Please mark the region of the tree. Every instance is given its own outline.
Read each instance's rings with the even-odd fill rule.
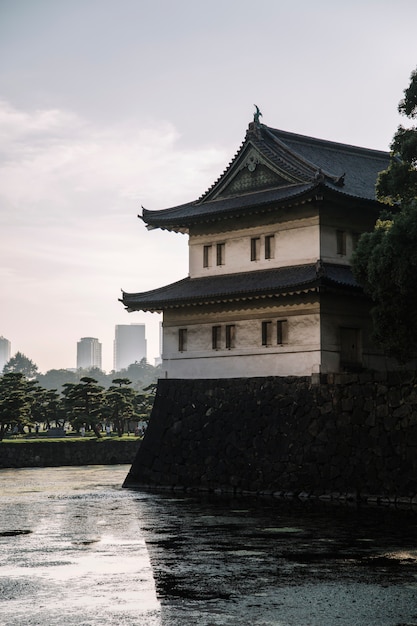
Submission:
[[[0,379],[0,441],[3,440],[4,436],[8,430],[15,426],[19,427],[22,432],[24,425],[31,423],[31,399],[30,392],[28,388],[28,382],[22,373],[18,372],[10,372],[3,375]]]
[[[127,378],[117,378],[112,381],[114,384],[106,391],[105,396],[108,415],[109,420],[112,421],[120,437],[122,436],[125,428],[125,424],[135,416],[135,407],[134,403],[136,394],[134,390],[130,387],[131,381]]]
[[[95,379],[98,384],[106,388],[110,385],[111,381],[111,376],[107,375],[104,371],[97,367],[93,367],[89,368],[79,368],[77,371],[78,380],[82,380],[83,377],[87,377]]]
[[[59,414],[59,395],[56,389],[49,390],[42,388],[37,380],[35,381],[28,381],[28,390],[30,394],[31,404],[31,412],[32,422],[46,423],[48,429],[52,421],[54,421],[57,427],[63,427],[65,422],[65,415],[63,416]]]
[[[3,370],[3,374],[12,373],[21,373],[28,379],[34,379],[38,374],[38,368],[36,364],[22,353],[18,351],[5,365]]]
[[[155,367],[147,363],[146,358],[143,358],[140,362],[136,362],[127,366],[129,367],[115,374],[119,377],[126,377],[132,381],[133,386],[137,391],[156,381],[161,371],[161,366]]]
[[[78,430],[84,425],[92,429],[97,437],[101,438],[100,426],[102,417],[103,403],[103,387],[97,384],[96,380],[90,377],[82,377],[79,384],[69,383],[65,384],[63,393],[64,397],[64,406],[66,410],[68,418],[72,425]]]
[[[141,420],[148,421],[151,415],[156,393],[157,383],[153,383],[144,389],[142,393],[138,393],[135,398],[135,405],[138,416]]]
[[[377,184],[377,195],[380,200],[390,205],[397,203],[414,205],[417,197],[417,127],[405,128],[400,124],[391,144],[391,160],[388,169],[380,173]],[[417,69],[412,72],[410,85],[404,92],[404,99],[400,101],[398,108],[399,112],[411,119],[417,118]]]
[[[373,231],[362,235],[352,258],[352,266],[355,277],[373,301],[372,316],[375,341],[387,355],[394,357],[401,363],[405,363],[417,350],[417,262],[417,130],[416,126],[406,129],[400,126],[395,134],[391,147],[392,152],[389,168],[380,174],[377,184],[377,198],[388,206],[381,214]],[[404,92],[404,98],[399,104],[398,111],[410,118],[417,118],[417,70],[412,73],[410,85]]]
[[[50,390],[57,390],[61,392],[65,383],[75,383],[79,382],[79,378],[77,373],[64,369],[53,369],[48,371],[44,374],[37,375],[37,379],[43,388]]]

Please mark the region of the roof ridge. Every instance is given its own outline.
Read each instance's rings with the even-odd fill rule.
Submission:
[[[310,160],[306,158],[300,154],[294,154],[290,147],[277,137],[274,134],[269,128],[270,127],[265,126],[264,128],[267,135],[269,137],[283,149],[292,153],[293,160],[307,166],[308,169],[313,171],[316,176],[323,176],[331,180],[335,184],[340,184],[340,181],[343,180],[344,174],[334,174],[320,168]]]
[[[261,125],[273,134],[277,133],[280,135],[286,136],[294,141],[305,142],[306,140],[312,143],[324,144],[331,149],[337,149],[339,150],[344,148],[350,151],[359,151],[365,153],[379,154],[384,157],[391,155],[389,150],[383,150],[350,144],[343,142],[339,142],[311,136],[273,128],[265,125]]]

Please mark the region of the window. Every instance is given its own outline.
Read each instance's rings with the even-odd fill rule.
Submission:
[[[220,349],[221,345],[221,326],[217,325],[212,327],[212,350],[216,350]]]
[[[235,325],[233,324],[231,325],[226,325],[226,349],[230,349],[235,347]]]
[[[346,255],[346,232],[341,230],[337,230],[336,233],[337,250],[337,254],[342,255]]]
[[[225,264],[225,243],[218,243],[216,246],[216,262],[217,266],[220,266]]]
[[[275,240],[274,235],[269,235],[265,236],[265,259],[270,259],[274,258],[275,246]]]
[[[342,327],[340,330],[340,356],[341,366],[347,368],[355,368],[361,365],[362,358],[361,341],[361,331],[357,328],[350,328]]]
[[[251,238],[251,261],[258,261],[260,258],[260,239],[261,238],[257,237],[255,238]]]
[[[187,329],[183,328],[180,328],[178,332],[178,351],[183,352],[187,350]]]
[[[265,346],[271,345],[271,340],[272,322],[270,321],[263,321],[262,324],[262,345]]]
[[[355,250],[357,246],[360,236],[361,236],[360,233],[356,232],[352,232],[352,250]]]
[[[203,268],[207,268],[211,266],[211,259],[212,245],[204,245],[203,250]]]
[[[277,343],[278,345],[282,345],[288,343],[288,324],[287,320],[278,320],[277,323]]]

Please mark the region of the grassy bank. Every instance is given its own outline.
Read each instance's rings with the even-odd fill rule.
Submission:
[[[95,441],[98,442],[110,441],[115,442],[119,441],[128,442],[128,441],[135,442],[139,441],[142,437],[126,434],[121,437],[114,435],[109,436],[103,435],[103,438],[98,438],[94,435],[90,435],[82,437],[75,434],[74,435],[68,434],[64,437],[54,438],[55,437],[50,437],[46,435],[14,435],[4,439],[0,443],[0,445],[5,443],[10,444],[18,444],[16,445],[24,444],[47,443],[58,442],[64,444],[75,442],[82,442],[87,443]]]

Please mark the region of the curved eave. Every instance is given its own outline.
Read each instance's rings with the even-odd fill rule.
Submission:
[[[136,311],[160,312],[169,309],[212,305],[279,298],[327,290],[353,294],[363,292],[352,276],[349,268],[330,264],[326,266],[320,264],[287,268],[207,278],[191,279],[187,278],[167,286],[147,292],[137,293],[124,293],[121,301],[129,312]]]
[[[221,304],[260,300],[269,300],[274,298],[298,295],[311,292],[317,292],[320,287],[312,285],[304,288],[298,287],[295,289],[290,289],[283,291],[278,290],[269,293],[257,294],[249,294],[219,295],[208,298],[190,298],[185,300],[152,302],[147,303],[143,302],[134,306],[129,304],[123,299],[119,299],[125,306],[128,312],[140,311],[149,312],[155,312],[162,313],[164,310],[173,309],[215,305]]]
[[[178,232],[186,233],[192,225],[231,219],[245,215],[268,212],[281,208],[289,208],[317,200],[330,199],[336,202],[353,203],[357,206],[366,207],[378,213],[384,205],[376,200],[358,197],[344,192],[339,188],[335,188],[326,182],[314,183],[299,185],[289,185],[288,187],[265,191],[249,193],[242,196],[237,196],[213,201],[205,204],[193,203],[158,211],[151,211],[144,209],[141,218],[149,229],[158,228]]]
[[[217,200],[202,204],[194,202],[158,211],[151,211],[144,209],[141,218],[148,227],[175,230],[187,229],[191,225],[203,222],[217,221],[221,219],[230,219],[245,214],[267,210],[271,204],[275,207],[300,201],[320,186],[316,184],[305,184],[265,191],[254,192]]]

